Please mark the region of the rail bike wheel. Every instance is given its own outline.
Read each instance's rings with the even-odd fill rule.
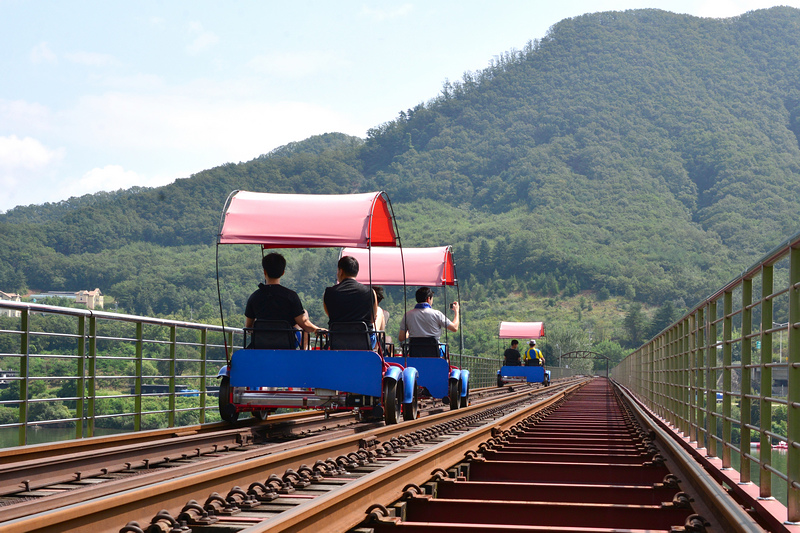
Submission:
[[[384,416],[386,424],[394,424],[398,423],[400,419],[401,405],[397,394],[398,388],[402,382],[396,382],[390,379],[384,381],[383,389],[384,407]]]
[[[463,408],[468,407],[469,397],[469,385],[467,385],[467,391],[465,395],[461,397],[460,398],[460,408]]]
[[[267,410],[254,410],[256,411],[252,411],[252,417],[260,421],[264,421],[268,419],[269,411]]]
[[[236,410],[236,407],[230,401],[230,394],[231,390],[230,383],[230,378],[227,376],[223,376],[220,385],[218,394],[219,408],[220,415],[223,420],[230,423],[234,423],[238,420],[239,414]]]
[[[418,412],[418,405],[419,387],[417,386],[414,391],[413,397],[411,403],[402,405],[403,419],[407,421],[414,420],[417,418]]]
[[[459,408],[460,402],[460,393],[461,391],[460,380],[453,379],[449,381],[449,395],[450,410],[455,410]]]

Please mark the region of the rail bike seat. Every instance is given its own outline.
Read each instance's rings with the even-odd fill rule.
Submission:
[[[411,357],[433,357],[437,358],[442,356],[444,344],[439,343],[439,340],[434,337],[410,337],[404,347],[404,355]]]
[[[298,345],[296,330],[290,326],[288,322],[279,320],[264,320],[256,319],[252,328],[245,328],[245,348],[252,349],[296,349]],[[250,344],[247,343],[248,331],[250,334]]]
[[[330,324],[328,329],[329,341],[329,347],[333,350],[363,350],[372,351],[373,340],[375,332],[370,330],[365,322],[336,322]]]

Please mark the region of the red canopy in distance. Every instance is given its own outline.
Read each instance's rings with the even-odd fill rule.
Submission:
[[[544,322],[500,322],[499,337],[504,339],[508,338],[525,339],[534,339],[546,336],[545,335]]]

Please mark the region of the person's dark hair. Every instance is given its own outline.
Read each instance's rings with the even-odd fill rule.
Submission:
[[[279,278],[284,274],[286,266],[286,260],[280,253],[272,252],[262,258],[262,266],[268,278]]]
[[[347,276],[354,277],[358,274],[359,270],[359,264],[356,258],[349,256],[344,256],[339,259],[337,266],[338,268],[343,270],[343,271]]]
[[[434,292],[428,287],[421,287],[416,291],[415,296],[417,303],[422,303],[426,302],[428,298],[433,296]]]
[[[373,289],[376,294],[377,299],[378,303],[385,299],[385,295],[383,287],[379,286],[374,286]]]
[[[511,341],[511,346],[517,345],[519,344],[518,340],[515,339]]]

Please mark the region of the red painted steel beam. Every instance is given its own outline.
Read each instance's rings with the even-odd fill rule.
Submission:
[[[664,530],[669,531],[672,526],[684,524],[687,517],[693,513],[692,509],[663,508],[656,506],[530,502],[508,502],[488,500],[453,500],[438,498],[416,497],[405,501],[404,520],[409,522],[514,525],[522,525],[618,528],[631,528]]]
[[[642,485],[661,482],[669,472],[664,466],[650,466],[646,467],[633,465],[554,463],[524,463],[493,461],[477,462],[470,463],[470,470],[469,479],[473,481],[511,481],[534,482],[556,482],[602,484]]]
[[[544,453],[532,451],[528,452],[522,452],[499,450],[487,450],[481,454],[486,460],[541,463],[552,462],[563,462],[591,464],[604,463],[641,465],[649,460],[650,456],[646,454],[631,455],[609,454],[585,453],[576,452],[564,453]]]
[[[645,505],[658,505],[664,502],[670,502],[680,489],[661,486],[610,485],[568,484],[504,483],[446,480],[437,483],[436,496],[447,499],[466,499],[479,500],[489,498],[507,501],[523,501],[622,504]]]

